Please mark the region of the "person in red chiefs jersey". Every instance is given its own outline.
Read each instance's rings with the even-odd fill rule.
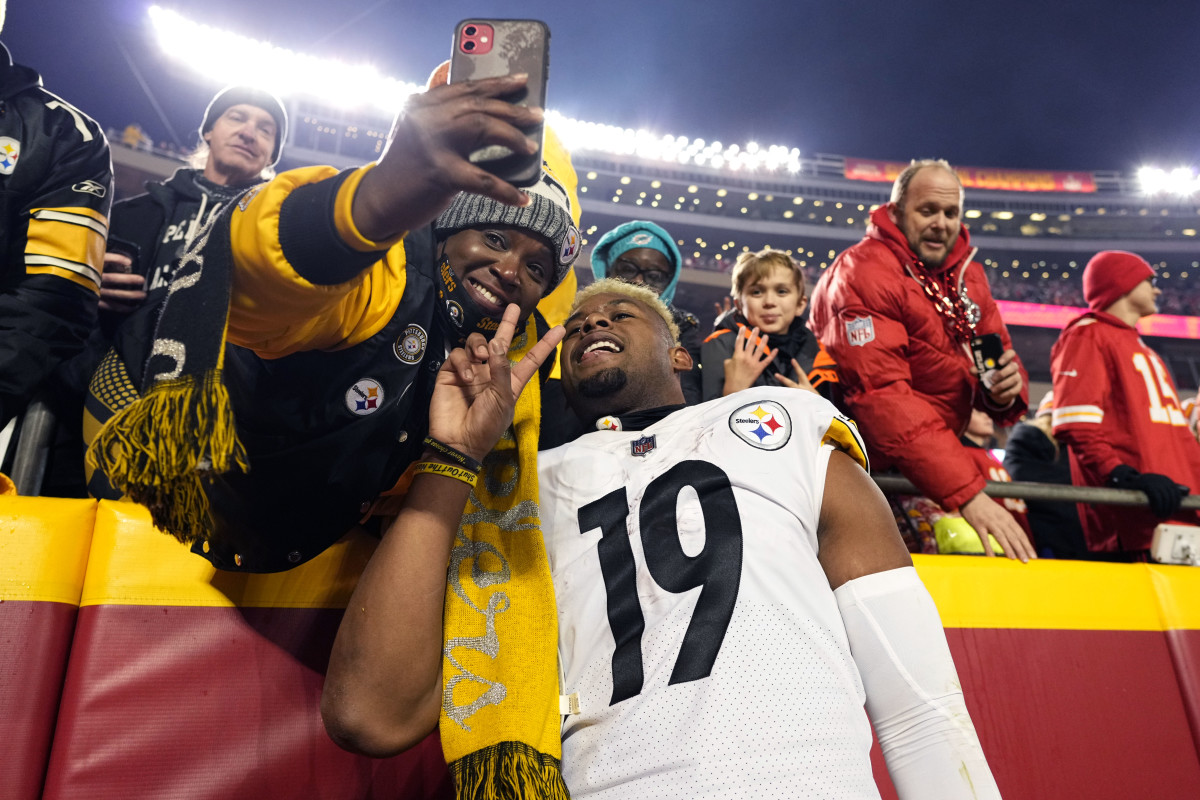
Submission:
[[[1083,276],[1084,295],[1091,310],[1070,322],[1051,351],[1054,395],[1053,434],[1070,445],[1072,476],[1076,485],[1108,486],[1141,490],[1148,496],[1149,509],[1083,505],[1080,510],[1089,549],[1143,559],[1150,543],[1157,522],[1168,519],[1196,524],[1200,519],[1195,511],[1180,512],[1181,498],[1200,483],[1200,446],[1190,432],[1174,384],[1161,358],[1138,336],[1137,320],[1156,313],[1160,291],[1155,285],[1155,271],[1142,257],[1124,251],[1103,251],[1090,259]]]

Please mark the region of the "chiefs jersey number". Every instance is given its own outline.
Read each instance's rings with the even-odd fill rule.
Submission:
[[[680,462],[648,485],[638,512],[641,540],[647,568],[656,585],[675,594],[702,587],[668,683],[672,685],[706,678],[710,674],[729,625],[739,590],[743,549],[742,531],[735,497],[726,473],[710,462],[692,460]],[[579,508],[578,517],[581,534],[599,528],[602,534],[597,549],[607,597],[607,616],[616,646],[612,658],[613,688],[610,706],[639,694],[644,684],[641,642],[646,623],[636,590],[636,564],[626,523],[630,510],[625,486]],[[676,509],[680,492],[690,486],[697,495],[703,516],[705,538],[703,549],[693,557],[686,554],[681,543]]]
[[[1182,427],[1187,426],[1187,421],[1176,393],[1160,359],[1152,355],[1149,359],[1143,352],[1135,352],[1132,357],[1134,368],[1141,376],[1145,384],[1149,401],[1149,414],[1152,422]]]

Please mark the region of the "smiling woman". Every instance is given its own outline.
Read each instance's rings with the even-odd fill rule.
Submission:
[[[443,244],[440,253],[442,267],[453,273],[444,279],[448,296],[473,305],[488,318],[498,319],[508,304],[515,303],[520,306],[523,316],[527,316],[539,302],[553,273],[553,258],[548,241],[543,237],[515,227],[495,226],[484,228],[469,228],[449,236]],[[464,305],[463,313],[470,313]]]

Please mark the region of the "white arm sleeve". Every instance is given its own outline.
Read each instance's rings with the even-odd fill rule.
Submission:
[[[901,800],[975,800],[1001,798],[970,719],[936,606],[912,566],[855,578],[834,591],[846,628],[852,655],[861,674],[866,694],[866,709],[874,726],[891,777]]]

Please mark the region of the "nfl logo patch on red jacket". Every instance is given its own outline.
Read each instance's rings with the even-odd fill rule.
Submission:
[[[847,338],[851,346],[864,346],[875,339],[875,335],[872,317],[868,316],[847,320],[845,324],[846,326]]]

